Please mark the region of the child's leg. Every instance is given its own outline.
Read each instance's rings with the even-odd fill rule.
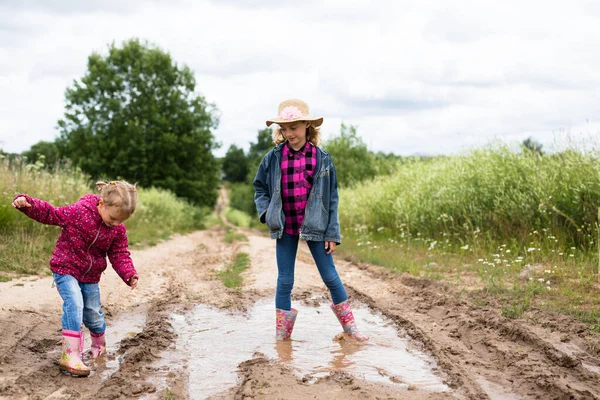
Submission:
[[[291,294],[294,283],[294,271],[299,237],[291,235],[283,234],[282,238],[277,240],[276,247],[276,254],[278,269],[278,274],[276,296],[276,340],[284,340],[290,338],[293,330],[297,314],[297,310],[291,308]]]
[[[55,284],[63,301],[63,314],[61,320],[63,329],[77,332],[81,330],[81,326],[83,318],[83,295],[78,281],[73,277],[69,275],[63,275],[54,273],[53,276]]]
[[[323,281],[330,291],[333,303],[336,304],[340,303],[348,299],[346,291],[334,265],[333,257],[330,253],[329,256],[326,251],[324,242],[307,241],[310,250],[319,272]]]
[[[331,307],[347,335],[357,341],[363,342],[369,339],[369,337],[361,333],[356,326],[355,320],[349,304],[347,294],[340,278],[335,268],[332,255],[326,253],[324,242],[307,241],[320,274],[324,282],[329,289],[331,294],[333,303]]]
[[[53,278],[60,295],[63,300],[62,333],[62,351],[61,358],[59,362],[59,369],[72,375],[81,376],[87,376],[91,373],[89,367],[84,364],[83,357],[83,334],[81,327],[83,316],[83,295],[78,281],[73,277],[69,275],[63,275],[54,273]]]
[[[83,313],[83,322],[90,331],[91,337],[91,349],[92,357],[95,358],[106,352],[106,343],[104,333],[106,328],[106,324],[104,318],[104,314],[101,310],[101,302],[99,286],[98,284],[82,283],[80,285],[82,290],[84,306]]]
[[[83,324],[89,329],[92,334],[100,334],[104,333],[106,326],[104,314],[101,310],[101,302],[99,286],[97,283],[80,283],[82,295],[83,295]]]
[[[278,270],[276,297],[276,308],[283,310],[290,311],[291,307],[291,294],[294,283],[294,271],[299,237],[293,235],[283,234],[282,238],[276,240],[276,255]]]

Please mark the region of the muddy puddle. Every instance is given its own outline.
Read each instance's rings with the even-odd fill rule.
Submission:
[[[444,392],[449,390],[438,373],[434,361],[418,349],[418,345],[399,332],[391,321],[356,303],[353,311],[359,326],[372,337],[366,346],[342,340],[333,340],[343,331],[327,303],[315,307],[299,304],[293,305],[299,310],[292,341],[275,342],[274,307],[271,298],[257,303],[245,314],[231,314],[206,305],[198,305],[186,315],[172,314],[172,322],[178,337],[175,350],[164,354],[156,367],[167,375],[177,370],[186,369],[189,376],[189,393],[199,399],[221,392],[237,384],[237,367],[241,362],[260,356],[282,363],[305,382],[310,383],[333,372],[345,372],[365,380],[407,388],[411,386],[423,390],[435,392]]]
[[[522,397],[515,394],[507,391],[501,386],[489,381],[481,375],[474,377],[481,387],[491,399],[498,400],[520,400]]]
[[[92,368],[92,372],[91,376],[99,375],[101,381],[105,381],[120,368],[120,357],[116,356],[119,344],[123,339],[134,336],[138,333],[142,331],[146,323],[147,309],[147,304],[143,304],[130,311],[122,312],[115,320],[107,322],[106,341],[107,351],[104,356],[92,361],[90,357],[85,358],[90,362]],[[85,335],[85,349],[91,349],[91,338],[86,330]]]

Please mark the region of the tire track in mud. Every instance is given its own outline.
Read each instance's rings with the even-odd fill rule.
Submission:
[[[174,294],[178,290],[171,284],[166,295],[162,298],[154,301],[149,309],[146,323],[142,331],[131,338],[125,338],[120,342],[118,353],[121,360],[118,370],[111,375],[94,395],[94,399],[106,399],[137,398],[142,395],[156,392],[158,388],[152,383],[148,382],[148,377],[156,372],[149,365],[160,357],[160,353],[167,350],[175,341],[176,335],[171,324],[169,315],[180,296]],[[178,382],[175,380],[168,383],[173,386],[179,386]],[[181,371],[177,378],[185,377],[185,371]]]
[[[501,317],[496,309],[476,307],[460,299],[455,290],[445,284],[409,276],[393,274],[383,268],[366,264],[346,263],[351,268],[359,268],[372,279],[386,282],[388,291],[396,296],[396,300],[391,300],[389,295],[380,296],[379,291],[363,290],[361,284],[353,282],[353,291],[355,296],[391,319],[414,339],[424,344],[425,348],[437,359],[440,366],[449,377],[448,384],[452,387],[464,392],[468,398],[582,399],[600,399],[599,375],[582,367],[582,360],[590,358],[599,359],[585,352],[583,356],[566,354],[551,343],[523,326],[519,322]]]
[[[267,359],[263,354],[255,354],[255,358],[241,362],[238,366],[238,375],[241,381],[238,385],[222,393],[209,397],[214,400],[234,399],[238,400],[254,398],[317,399],[343,399],[347,398],[374,399],[444,399],[455,398],[449,393],[424,392],[412,387],[408,389],[363,380],[344,372],[332,371],[325,376],[317,378],[314,382],[309,382],[306,377],[297,377],[288,366],[278,360]],[[229,223],[223,213],[226,207],[222,206],[220,214],[228,228],[244,234],[249,240],[246,248],[250,251],[251,268],[243,274],[246,285],[241,292],[252,292],[256,294],[250,301],[255,301],[259,298],[274,295],[276,278],[275,251],[274,242],[262,233],[250,229],[240,228]],[[294,301],[302,301],[313,307],[316,298],[329,302],[329,295],[324,285],[318,276],[307,277],[304,269],[308,268],[316,271],[313,260],[307,249],[299,248],[296,269],[296,283],[292,296]],[[227,194],[222,192],[219,200],[227,203]]]
[[[444,381],[449,387],[460,391],[462,395],[472,399],[488,399],[487,394],[481,389],[477,383],[472,380],[466,370],[456,363],[452,358],[447,356],[447,351],[440,346],[431,336],[426,333],[410,320],[404,317],[396,311],[392,311],[386,307],[381,307],[376,300],[356,289],[348,284],[347,288],[354,299],[358,299],[376,311],[393,321],[397,328],[403,330],[414,340],[423,346],[423,350],[435,358],[438,365],[447,377]]]
[[[121,362],[119,368],[102,386],[94,396],[99,399],[136,399],[143,395],[149,398],[163,399],[169,397],[180,399],[190,398],[187,387],[189,373],[184,365],[175,371],[171,370],[165,380],[161,371],[154,365],[163,355],[175,346],[177,334],[171,323],[171,315],[175,313],[185,313],[197,304],[208,304],[221,309],[245,309],[246,297],[238,292],[224,287],[216,277],[216,272],[231,260],[235,246],[223,245],[224,229],[218,227],[202,232],[198,247],[182,255],[167,272],[169,279],[168,287],[164,294],[154,300],[148,312],[147,321],[142,331],[133,337],[122,340],[119,347]]]
[[[197,304],[206,304],[222,309],[237,309],[245,312],[247,305],[254,302],[255,292],[242,292],[226,288],[216,276],[217,272],[226,267],[247,244],[239,241],[229,244],[224,243],[225,228],[216,226],[206,231],[197,232],[197,246],[193,249],[178,255],[175,260],[170,260],[164,274],[169,278],[168,286],[163,294],[153,300],[149,308],[146,323],[142,331],[131,338],[126,338],[120,342],[118,353],[121,360],[118,370],[106,380],[93,397],[99,399],[136,399],[143,395],[150,398],[164,398],[169,397],[181,399],[191,398],[187,387],[189,373],[185,367],[170,372],[164,383],[161,372],[153,364],[175,345],[177,336],[170,321],[172,313],[185,313],[190,310]],[[215,210],[227,227],[235,229],[234,225],[229,224],[224,215],[226,198],[221,198]]]
[[[35,398],[36,392],[35,388],[41,384],[47,387],[48,395],[61,388],[54,383],[55,379],[59,374],[55,361],[49,357],[49,352],[60,345],[60,330],[56,331],[56,340],[46,338],[42,335],[40,340],[39,333],[48,322],[48,317],[34,311],[25,313],[19,312],[11,315],[0,324],[0,337],[3,338],[0,348],[0,370],[3,374],[3,381],[0,385],[0,398],[12,399]]]
[[[405,304],[405,298],[412,295],[411,287],[403,285],[400,289],[388,287],[389,279],[381,279],[370,274],[375,279],[371,279],[371,291],[364,289],[365,268],[336,259],[336,265],[348,292],[350,300],[358,300],[391,320],[400,331],[405,331],[416,343],[424,353],[432,355],[447,378],[444,382],[455,391],[453,395],[457,398],[488,399],[489,397],[476,381],[471,378],[468,370],[464,368],[451,357],[447,356],[445,349],[430,335],[397,310],[403,309],[394,305],[395,301],[388,296],[392,292],[401,294],[396,300],[401,304]],[[324,299],[329,300],[329,295],[323,284],[319,289],[314,287],[299,294],[296,286],[292,295],[295,301],[306,299],[312,296],[318,291]],[[297,262],[314,263],[306,246],[299,246],[297,258]],[[252,374],[247,365],[242,370],[246,376]],[[425,398],[435,398],[443,395],[428,393]],[[409,394],[405,393],[399,398],[408,398]],[[250,232],[245,232],[251,237],[257,234]],[[297,272],[296,280],[302,280]],[[429,285],[428,281],[423,281],[422,285]],[[373,267],[384,271],[382,267]],[[388,295],[381,296],[380,292]],[[372,396],[364,398],[377,398]]]

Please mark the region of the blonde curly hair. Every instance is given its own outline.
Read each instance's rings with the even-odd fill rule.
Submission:
[[[99,181],[95,183],[98,190],[104,203],[108,206],[117,208],[125,215],[130,216],[134,213],[137,203],[137,191],[136,186],[124,181]]]
[[[315,147],[319,146],[321,142],[320,131],[320,127],[314,127],[311,123],[306,129],[306,137],[307,141],[314,145]],[[287,140],[281,132],[280,128],[273,129],[273,143],[276,145],[283,143]],[[307,122],[305,121],[298,121],[301,122]]]

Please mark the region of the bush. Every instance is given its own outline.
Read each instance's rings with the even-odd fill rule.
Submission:
[[[251,184],[243,183],[235,183],[231,185],[230,198],[230,207],[244,212],[253,217],[258,218],[256,208],[254,201],[254,189]]]

